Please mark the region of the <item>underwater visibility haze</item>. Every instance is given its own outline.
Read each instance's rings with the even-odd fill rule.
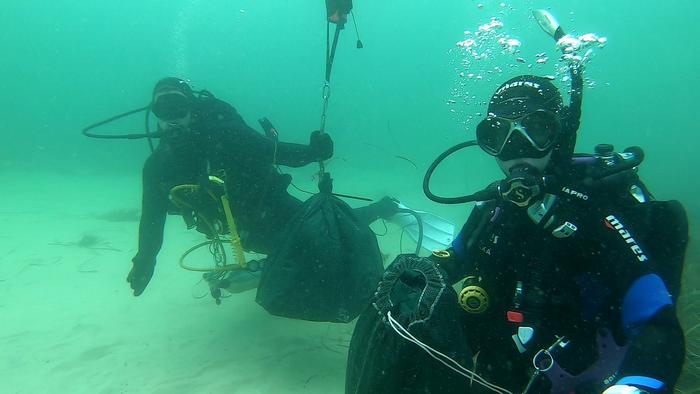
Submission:
[[[156,275],[143,297],[134,298],[125,279],[138,244],[143,165],[150,152],[147,140],[87,139],[80,131],[90,124],[151,103],[154,84],[163,77],[177,77],[233,105],[248,125],[262,132],[257,120],[267,116],[275,126],[282,141],[304,144],[321,123],[328,38],[325,2],[318,0],[199,0],[94,2],[23,0],[0,6],[0,75],[4,76],[0,98],[0,177],[3,181],[0,240],[0,387],[2,393],[60,392],[65,393],[342,393],[345,389],[345,365],[354,323],[322,323],[272,317],[257,304],[252,290],[231,295],[217,307],[200,275],[181,269],[177,263],[183,252],[204,239],[175,216],[168,220]],[[678,312],[686,334],[687,360],[678,390],[700,393],[700,250],[697,246],[700,184],[697,179],[700,143],[695,118],[700,83],[698,46],[700,3],[694,0],[646,1],[620,0],[483,0],[354,0],[353,12],[339,37],[332,73],[325,131],[333,138],[334,154],[324,165],[333,177],[334,192],[378,200],[385,194],[461,228],[473,205],[439,205],[422,194],[423,176],[435,157],[452,145],[476,138],[476,126],[487,114],[488,100],[499,85],[518,74],[533,74],[549,78],[569,98],[568,64],[553,41],[536,23],[531,11],[544,8],[555,15],[566,31],[581,40],[585,80],[581,123],[576,151],[592,153],[596,144],[612,144],[618,151],[639,145],[646,155],[638,173],[658,200],[680,199],[690,218],[690,239]],[[442,196],[471,194],[504,177],[492,157],[473,147],[448,158],[435,173],[431,187]],[[372,224],[385,263],[415,246],[399,225]],[[142,112],[98,128],[99,133],[144,133],[144,117]],[[285,169],[299,189],[317,191],[317,164]],[[308,195],[290,188],[293,195],[304,200]],[[364,202],[348,199],[350,206],[360,207]],[[151,116],[149,127],[156,130],[156,119]]]

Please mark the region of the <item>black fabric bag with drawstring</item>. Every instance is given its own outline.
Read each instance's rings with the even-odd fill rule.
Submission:
[[[359,316],[350,344],[346,369],[346,394],[403,393],[413,394],[436,393],[446,394],[457,393],[461,394],[469,391],[469,379],[455,372],[432,357],[416,344],[402,338],[389,322],[388,312],[405,329],[423,343],[447,356],[465,368],[472,369],[472,357],[464,329],[464,313],[458,304],[456,291],[446,283],[443,275],[432,260],[412,255],[400,255],[386,271],[372,300],[372,304]]]
[[[347,323],[356,318],[367,305],[383,272],[383,263],[375,235],[367,226],[359,223],[352,210],[345,202],[328,193],[319,193],[307,200],[300,211],[293,219],[287,229],[285,239],[267,259],[255,300],[271,314],[284,317],[314,321]]]

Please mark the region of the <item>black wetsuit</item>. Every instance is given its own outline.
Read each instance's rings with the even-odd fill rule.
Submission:
[[[267,254],[278,244],[288,222],[302,205],[301,201],[288,194],[286,190],[291,181],[291,176],[279,173],[273,163],[297,168],[315,161],[313,153],[308,145],[274,142],[248,126],[232,106],[211,96],[205,96],[195,101],[189,130],[164,137],[157,148],[146,161],[143,170],[143,187],[142,214],[139,229],[139,250],[133,260],[137,264],[153,264],[162,245],[165,220],[171,205],[169,194],[171,187],[182,184],[197,184],[209,174],[224,170],[231,208],[245,249]]]
[[[575,375],[589,368],[598,358],[597,337],[609,330],[619,345],[628,344],[622,364],[577,388],[576,393],[601,393],[604,387],[628,376],[650,377],[664,383],[666,388],[650,392],[670,390],[678,378],[684,359],[684,337],[676,316],[674,303],[679,284],[679,274],[657,275],[668,264],[680,264],[687,242],[687,220],[680,204],[655,202],[639,203],[630,193],[630,187],[639,194],[646,190],[641,183],[634,180],[615,187],[589,190],[581,183],[571,183],[561,189],[553,206],[538,225],[525,210],[507,202],[490,201],[476,206],[453,245],[450,256],[437,259],[453,283],[469,275],[482,278],[478,283],[489,295],[489,308],[481,314],[467,314],[466,331],[475,356],[475,371],[489,381],[515,392],[523,392],[532,374],[532,359],[536,352],[553,344],[558,336],[565,336],[570,343],[556,352],[554,359],[566,370]],[[551,384],[549,375],[535,382],[532,393],[550,393]],[[534,331],[533,337],[519,350],[512,336],[520,332],[525,340]],[[491,392],[474,383],[471,392]],[[676,222],[670,220],[676,213],[680,219]],[[661,214],[651,215],[652,207]]]

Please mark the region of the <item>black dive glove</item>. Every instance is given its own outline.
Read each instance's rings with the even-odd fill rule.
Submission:
[[[141,295],[152,278],[155,266],[155,262],[145,262],[134,259],[133,262],[133,266],[127,277],[127,282],[129,282],[134,295],[137,296]]]
[[[332,157],[333,153],[333,142],[330,136],[326,133],[322,133],[318,130],[311,132],[309,146],[312,158],[316,161],[321,161],[326,160]]]

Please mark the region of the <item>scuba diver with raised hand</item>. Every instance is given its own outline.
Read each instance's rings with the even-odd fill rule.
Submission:
[[[479,147],[494,157],[507,178],[500,185],[500,197],[477,205],[450,249],[434,258],[452,283],[465,278],[460,300],[466,312],[466,335],[478,357],[474,372],[492,382],[513,390],[531,385],[529,392],[599,392],[609,384],[616,384],[606,393],[641,392],[615,386],[632,386],[645,392],[665,392],[671,390],[679,375],[684,358],[684,338],[675,313],[673,296],[678,294],[677,274],[665,278],[658,266],[680,266],[687,239],[687,225],[678,227],[675,217],[685,224],[685,213],[678,202],[656,203],[633,170],[623,170],[602,181],[592,174],[597,166],[583,163],[591,158],[574,158],[573,151],[578,118],[569,118],[571,110],[563,105],[561,95],[549,80],[529,75],[514,78],[503,84],[490,100],[487,117],[476,127]],[[608,146],[598,146],[597,159],[614,161],[619,158]],[[652,243],[652,226],[660,239],[664,232],[679,235],[668,237],[669,244],[663,246]],[[542,351],[560,339],[565,337],[546,355]],[[529,376],[534,357],[538,373]],[[682,251],[668,254],[665,248]]]
[[[488,104],[488,115],[477,126],[477,140],[460,146],[477,146],[494,158],[507,178],[467,197],[439,198],[429,191],[430,174],[445,154],[430,169],[423,184],[428,197],[443,203],[478,202],[451,247],[426,258],[403,254],[388,268],[370,307],[360,318],[350,346],[346,388],[347,393],[393,392],[496,393],[653,393],[672,392],[685,358],[684,337],[675,312],[688,233],[687,216],[678,201],[655,201],[635,171],[644,156],[638,147],[616,154],[610,145],[597,145],[595,154],[574,154],[583,86],[581,64],[571,65],[572,88],[570,105],[566,106],[557,87],[548,79],[527,74],[513,78],[499,86]],[[547,31],[560,41],[564,33],[551,16],[538,10],[538,21],[549,25]],[[461,292],[457,294],[449,287],[461,281]],[[404,339],[421,346],[406,345]]]
[[[189,85],[183,80],[170,77],[161,80],[154,86],[151,110],[158,119],[159,130],[163,135],[160,143],[144,164],[142,211],[139,229],[139,247],[127,279],[136,297],[142,293],[152,277],[158,253],[162,245],[165,219],[171,205],[169,195],[171,188],[181,184],[201,182],[208,175],[223,170],[229,175],[226,184],[229,194],[234,197],[231,202],[237,215],[237,223],[245,248],[268,254],[283,233],[286,224],[302,203],[285,191],[292,178],[274,171],[273,161],[285,166],[298,167],[317,161],[331,158],[333,151],[333,144],[328,134],[312,133],[309,145],[286,143],[275,143],[249,127],[233,107],[206,92],[196,97]]]
[[[280,142],[259,133],[248,126],[234,108],[205,90],[197,96],[185,81],[170,77],[161,80],[155,85],[150,109],[158,119],[160,143],[145,162],[143,170],[143,192],[138,251],[133,260],[133,266],[127,278],[135,296],[142,294],[153,275],[158,252],[162,246],[165,220],[171,207],[170,192],[174,186],[185,184],[200,184],[213,188],[207,177],[212,174],[223,178],[243,248],[268,255],[284,240],[287,225],[302,206],[302,202],[286,192],[292,177],[278,171],[276,165],[299,167],[310,163],[329,159],[333,153],[333,142],[327,133],[312,132],[308,145]],[[386,217],[396,212],[396,203],[386,200],[354,210],[360,221],[367,224],[381,216]]]

